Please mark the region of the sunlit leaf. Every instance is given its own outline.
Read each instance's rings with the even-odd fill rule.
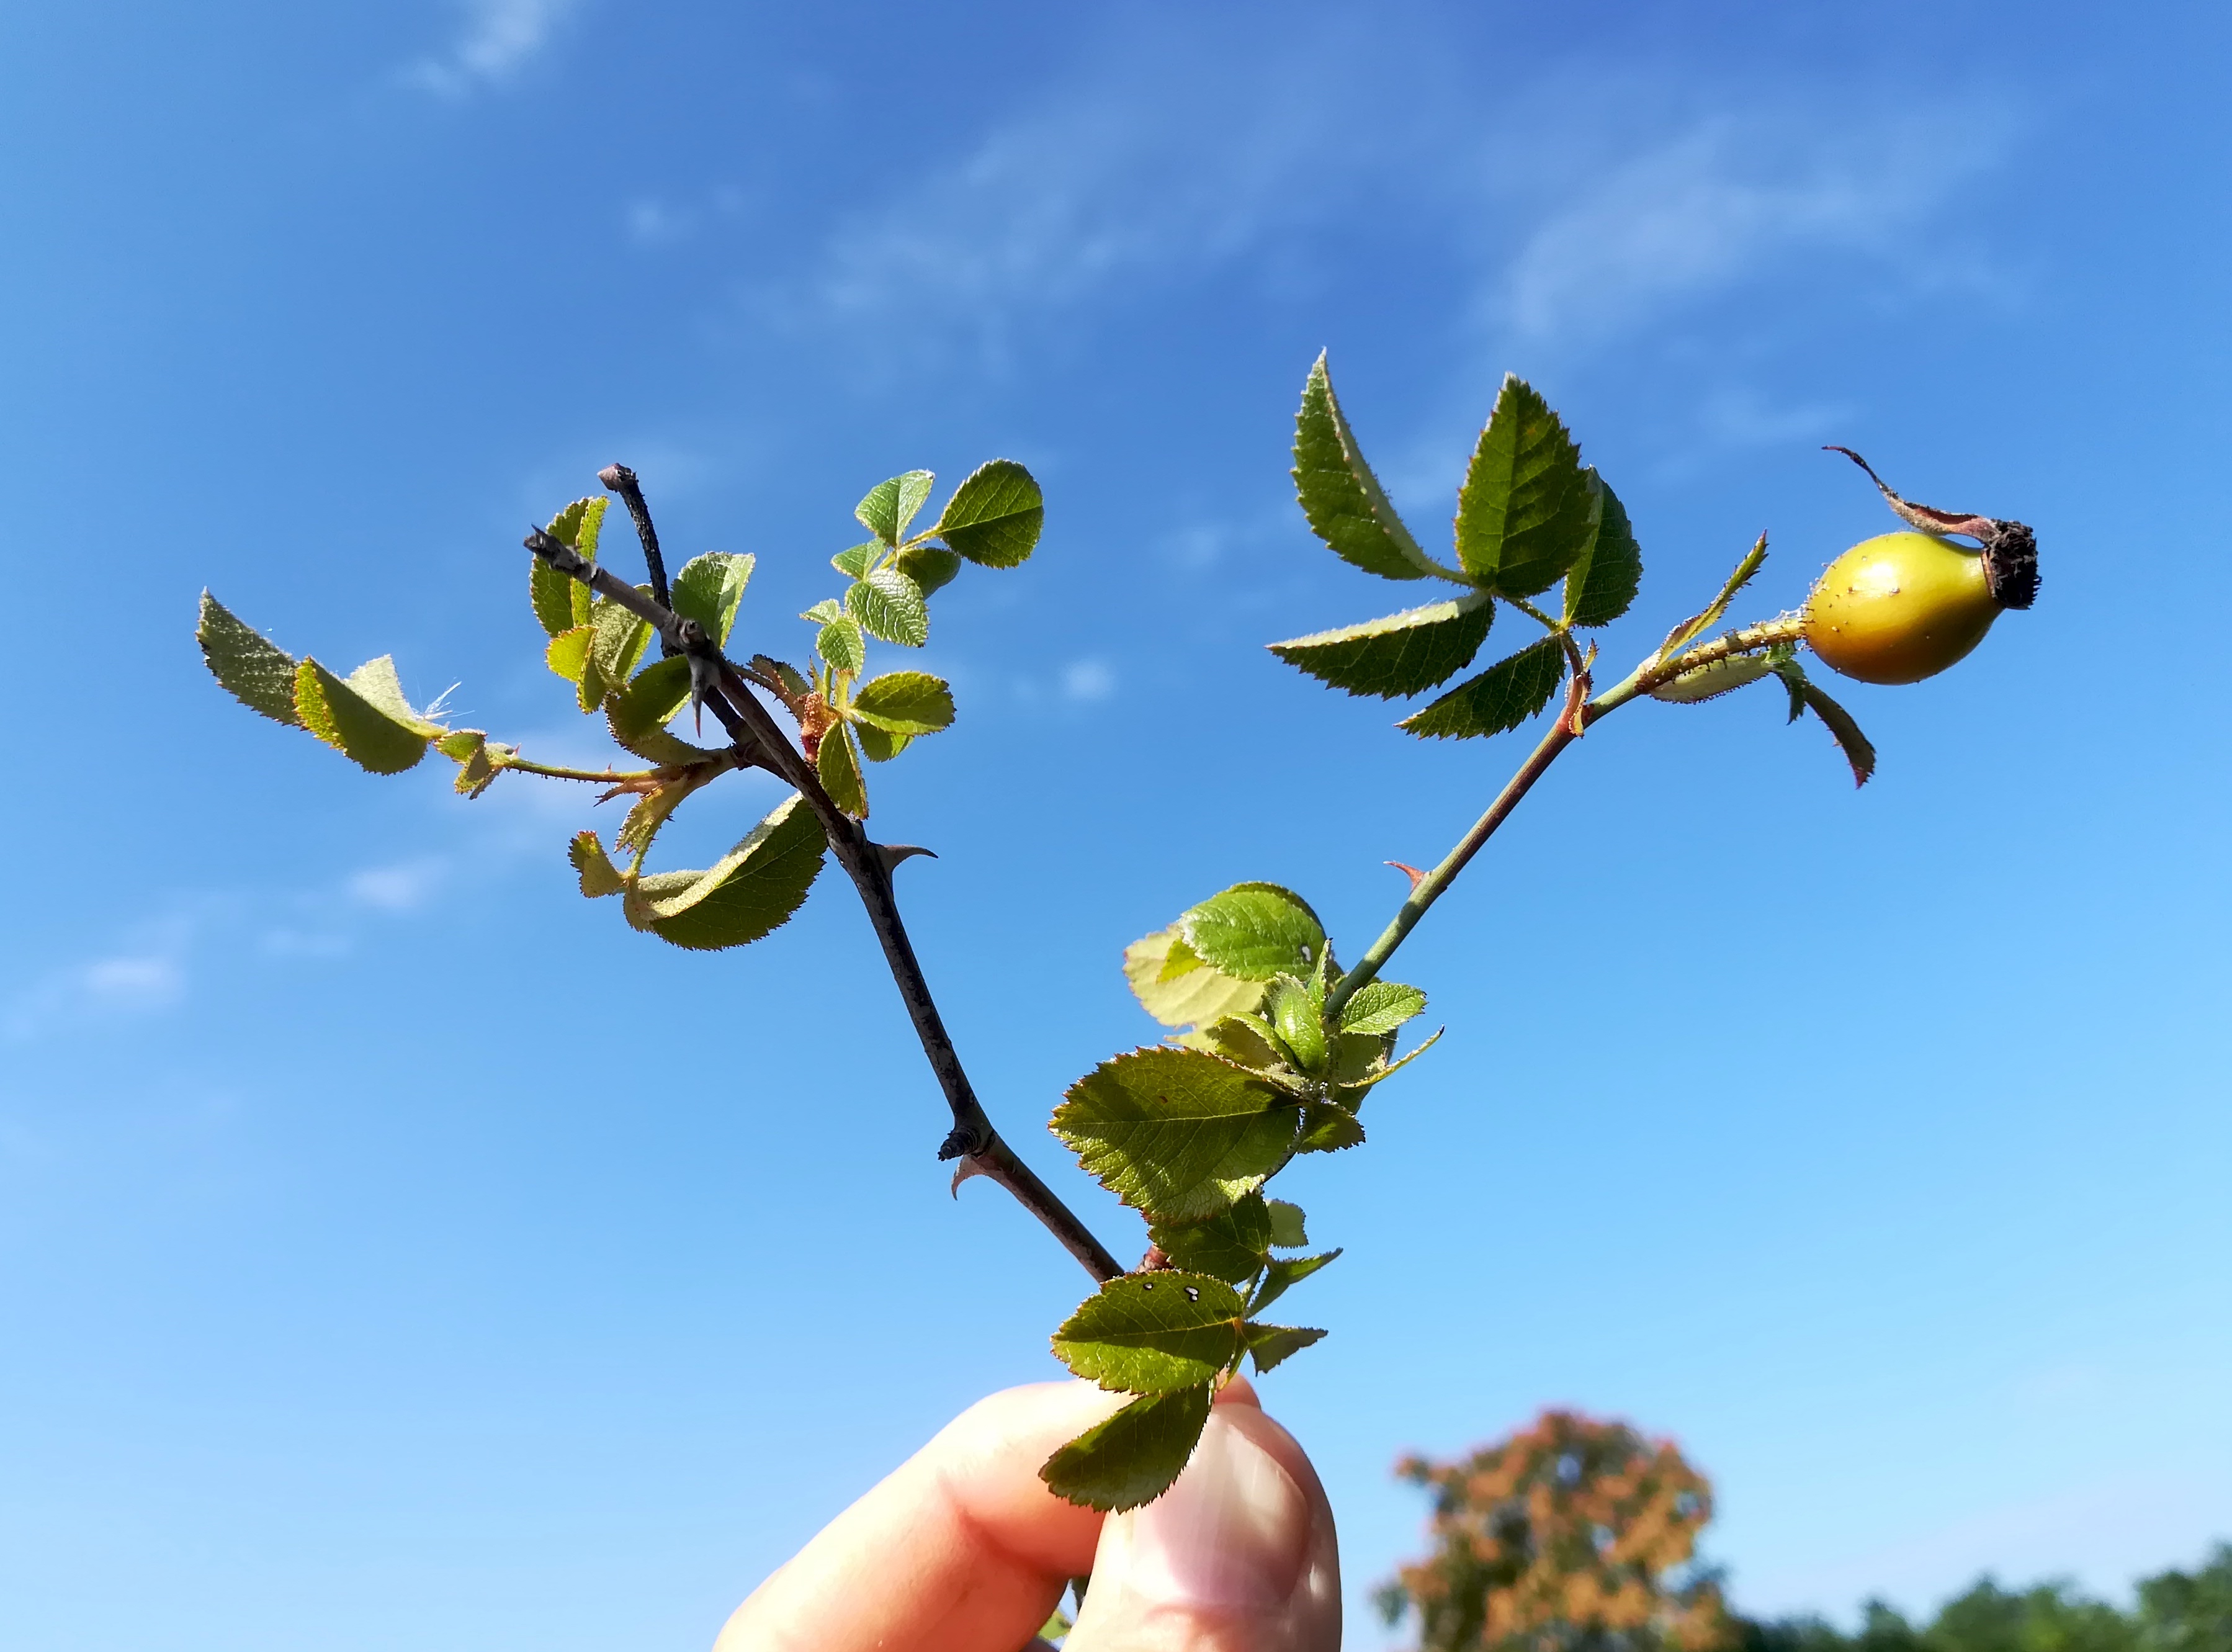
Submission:
[[[948,501],[932,532],[958,554],[984,567],[1004,568],[1018,565],[1032,555],[1043,524],[1043,498],[1039,486],[1025,466],[1009,459],[993,459],[965,478]]]
[[[1433,569],[1399,517],[1359,449],[1331,386],[1325,356],[1322,353],[1310,372],[1296,421],[1293,471],[1298,498],[1311,528],[1340,558],[1370,573],[1398,581],[1421,578]]]
[[[1337,1259],[1344,1252],[1337,1250],[1306,1258],[1274,1259],[1267,1268],[1264,1278],[1247,1305],[1249,1315],[1259,1312],[1293,1285]]]
[[[1286,1200],[1266,1200],[1271,1244],[1281,1248],[1295,1248],[1307,1244],[1304,1213],[1300,1206]]]
[[[206,589],[201,594],[197,636],[208,667],[222,686],[249,708],[284,725],[303,726],[295,699],[299,662],[229,613]]]
[[[1707,608],[1675,626],[1668,634],[1654,658],[1660,662],[1670,659],[1713,627],[1726,612],[1735,595],[1756,575],[1767,557],[1767,537],[1763,532],[1749,552],[1739,563],[1712,603]]]
[[[853,725],[862,753],[869,762],[889,762],[905,750],[911,742],[911,736],[891,733],[872,724],[862,722]]]
[[[844,596],[845,608],[868,634],[887,642],[907,647],[922,647],[927,641],[929,622],[926,605],[919,588],[905,575],[889,567],[876,570],[849,586]]]
[[[1641,554],[1625,508],[1593,467],[1583,472],[1595,498],[1588,539],[1566,576],[1563,616],[1569,627],[1591,628],[1606,625],[1627,611],[1638,588],[1642,571]]]
[[[1234,1201],[1227,1209],[1201,1221],[1152,1225],[1149,1239],[1180,1269],[1210,1275],[1236,1285],[1249,1280],[1266,1267],[1276,1226],[1271,1211],[1260,1193],[1252,1192]]]
[[[420,727],[402,722],[365,696],[353,683],[334,676],[315,660],[305,658],[297,668],[295,699],[304,727],[372,773],[400,773],[416,765],[424,757],[432,737]]]
[[[1211,1387],[1206,1385],[1141,1398],[1054,1453],[1039,1472],[1051,1490],[1071,1502],[1105,1512],[1120,1512],[1149,1502],[1166,1490],[1184,1469],[1205,1427],[1212,1403]]]
[[[628,920],[679,946],[706,951],[756,941],[788,920],[802,902],[822,863],[826,844],[821,827],[801,797],[795,794],[775,808],[718,863],[704,871],[653,874],[639,878],[627,897]]]
[[[855,673],[864,667],[866,655],[865,636],[859,622],[847,615],[840,615],[824,624],[817,634],[815,650],[834,670]]]
[[[585,897],[597,898],[621,893],[627,888],[626,881],[611,862],[596,832],[586,830],[577,833],[568,844],[568,858],[579,875],[581,890]]]
[[[1323,1339],[1327,1333],[1324,1330],[1286,1327],[1268,1324],[1251,1324],[1245,1327],[1244,1335],[1249,1357],[1258,1375],[1267,1373],[1294,1353]]]
[[[540,557],[532,557],[530,569],[530,597],[536,617],[548,635],[555,637],[589,621],[592,594],[588,587],[569,576],[559,572]],[[594,563],[597,554],[601,524],[609,501],[601,496],[576,500],[559,511],[545,530]]]
[[[1477,592],[1366,622],[1269,645],[1270,652],[1301,670],[1352,694],[1393,698],[1416,693],[1443,681],[1471,660],[1488,634],[1494,615],[1493,598]]]
[[[855,517],[886,544],[897,545],[910,522],[927,498],[934,482],[933,472],[917,469],[876,485],[856,507]]]
[[[838,808],[855,819],[865,819],[869,810],[853,729],[840,721],[823,734],[817,753],[816,768],[823,787]]]
[[[1265,990],[1262,981],[1238,979],[1204,965],[1173,926],[1138,940],[1126,949],[1124,965],[1126,979],[1144,1008],[1163,1024],[1173,1026],[1214,1023],[1230,1014],[1254,1008]]]
[[[944,546],[921,543],[903,550],[893,563],[899,571],[913,580],[926,597],[948,584],[957,576],[964,560],[958,553]]]
[[[1343,1005],[1340,1023],[1341,1031],[1347,1033],[1375,1035],[1392,1032],[1423,1011],[1427,1001],[1425,993],[1415,987],[1383,980],[1373,980],[1358,990]]]
[[[692,558],[674,576],[671,584],[671,608],[677,615],[697,621],[717,646],[725,646],[756,560],[749,554],[710,552]]]
[[[831,557],[831,566],[851,579],[863,577],[885,547],[879,541],[872,541],[848,548]]]
[[[1315,914],[1300,896],[1280,886],[1266,882],[1247,882],[1232,887],[1189,909],[1178,920],[1179,933],[1205,965],[1240,979],[1262,981],[1283,972],[1305,973],[1316,964],[1326,933]]]
[[[892,734],[915,736],[938,732],[951,725],[955,713],[950,684],[925,672],[906,671],[881,674],[862,684],[851,704],[859,719]]]
[[[1242,1300],[1230,1284],[1204,1273],[1173,1270],[1126,1275],[1106,1282],[1053,1334],[1053,1351],[1075,1374],[1106,1389],[1139,1394],[1164,1393],[1210,1382],[1238,1355]]]
[[[1304,1107],[1301,1129],[1295,1141],[1296,1153],[1340,1151],[1362,1143],[1366,1138],[1362,1125],[1349,1110],[1331,1102],[1319,1102]]]
[[[1562,680],[1567,660],[1557,639],[1547,636],[1455,687],[1398,725],[1421,738],[1471,738],[1490,735],[1515,728],[1542,711]]]
[[[1526,597],[1541,592],[1564,575],[1588,543],[1594,499],[1583,478],[1576,448],[1557,416],[1528,383],[1507,374],[1489,420],[1479,438],[1460,492],[1456,532],[1459,564],[1483,589],[1504,596]]]
[[[1051,1126],[1105,1187],[1156,1220],[1181,1221],[1209,1217],[1253,1189],[1286,1159],[1294,1140],[1295,1112],[1284,1093],[1235,1064],[1193,1050],[1143,1049],[1110,1059],[1070,1086]]]

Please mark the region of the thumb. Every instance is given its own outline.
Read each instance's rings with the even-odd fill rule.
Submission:
[[[1159,1499],[1104,1522],[1083,1610],[1065,1648],[1072,1652],[1338,1652],[1342,1633],[1338,1553],[1332,1513],[1322,1487],[1297,1442],[1240,1392],[1217,1406],[1187,1469]]]

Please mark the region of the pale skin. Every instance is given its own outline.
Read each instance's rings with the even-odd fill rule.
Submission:
[[[1165,1498],[1133,1515],[1109,1518],[1054,1497],[1037,1475],[1051,1452],[1113,1413],[1125,1400],[1081,1381],[1011,1389],[977,1403],[829,1525],[738,1607],[722,1632],[714,1652],[1022,1652],[1075,1576],[1093,1575],[1088,1606],[1067,1644],[1073,1652],[1337,1652],[1340,1638],[1338,1555],[1332,1512],[1315,1473],[1294,1438],[1264,1415],[1248,1381],[1236,1377],[1223,1392],[1191,1467]]]

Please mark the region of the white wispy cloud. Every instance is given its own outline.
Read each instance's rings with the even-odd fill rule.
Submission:
[[[1161,41],[1152,55],[1106,51],[975,140],[837,224],[790,302],[853,336],[1002,360],[1034,326],[1245,267],[1251,281],[1307,284],[1337,261],[1400,244],[1456,268],[1474,295],[1470,326],[1502,340],[1586,347],[1807,257],[1859,261],[1908,276],[1946,253],[1941,217],[1962,186],[2004,152],[2011,128],[1981,93],[1955,118],[1876,86],[1822,86],[1772,101],[1728,98],[1638,72],[1624,88],[1595,79],[1586,95],[1551,81],[1494,99],[1351,34],[1333,31],[1272,54],[1219,52],[1203,41]],[[1340,99],[1296,94],[1338,81]]]
[[[478,88],[505,83],[550,42],[557,29],[579,6],[581,0],[458,0],[462,16],[458,31],[448,48],[412,65],[405,77],[412,85],[442,96],[457,98]]]

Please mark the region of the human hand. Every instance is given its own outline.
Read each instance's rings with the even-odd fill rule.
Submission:
[[[1038,1467],[1059,1446],[1110,1415],[1124,1400],[1081,1381],[1013,1388],[978,1402],[821,1532],[740,1605],[722,1632],[713,1652],[1016,1652],[1030,1645],[1072,1577],[1091,1574],[1091,1590],[1065,1652],[1333,1652],[1341,1640],[1339,1562],[1332,1511],[1314,1472],[1294,1439],[1264,1415],[1248,1381],[1236,1377],[1222,1393],[1193,1460],[1170,1491],[1144,1508],[1109,1518],[1057,1499],[1038,1478]]]

